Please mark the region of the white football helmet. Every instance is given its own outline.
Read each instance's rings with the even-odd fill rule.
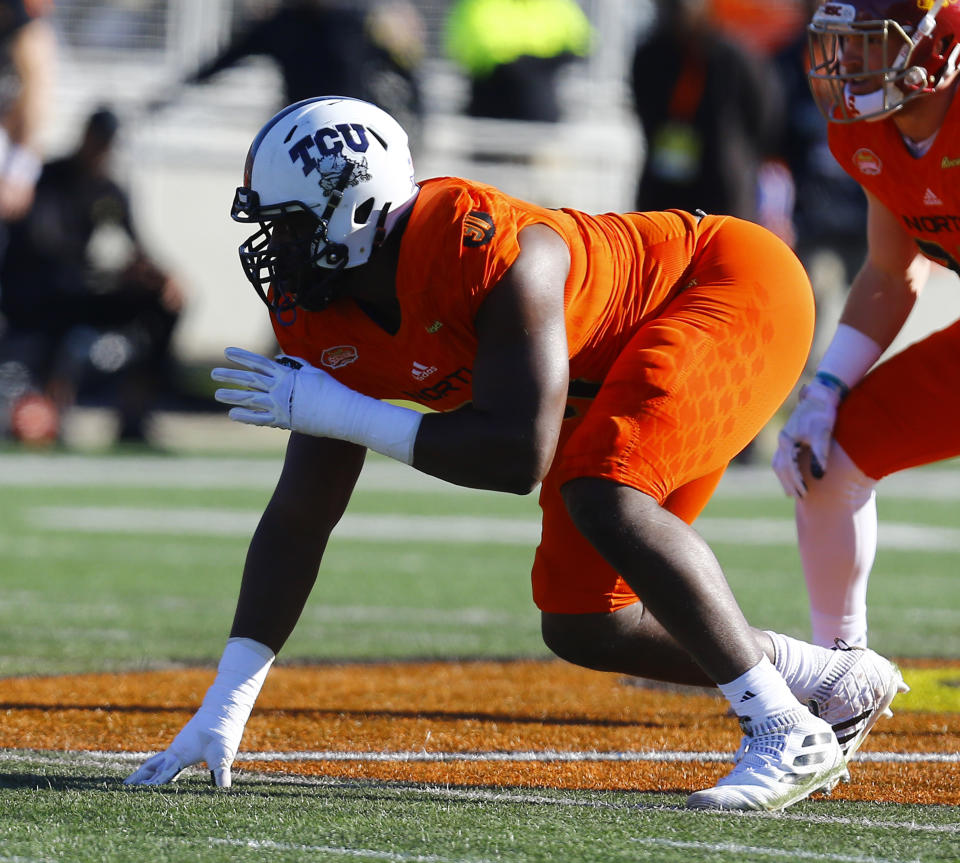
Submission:
[[[337,295],[334,276],[343,269],[365,264],[418,194],[406,133],[393,118],[373,104],[352,98],[327,96],[300,101],[280,111],[264,125],[247,151],[243,186],[237,188],[231,214],[237,222],[258,222],[261,229],[240,246],[239,253],[246,276],[269,307],[280,314],[299,306],[311,310],[324,309]],[[293,244],[273,241],[276,225],[286,217],[294,217],[300,225]],[[309,228],[302,230],[305,217]]]

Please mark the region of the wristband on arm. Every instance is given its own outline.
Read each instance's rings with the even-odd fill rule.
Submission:
[[[841,323],[819,363],[815,377],[818,381],[836,392],[842,400],[850,389],[856,385],[879,358],[883,352],[881,346],[871,338],[855,328]]]
[[[849,388],[842,380],[835,376],[826,372],[818,371],[814,376],[815,380],[836,394],[841,401],[846,397],[849,392]]]

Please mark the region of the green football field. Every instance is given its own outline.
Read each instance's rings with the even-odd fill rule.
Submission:
[[[163,790],[127,790],[118,783],[137,762],[121,752],[92,752],[81,738],[69,747],[15,746],[0,750],[0,861],[337,860],[479,863],[486,861],[804,860],[865,862],[960,860],[960,817],[955,807],[822,800],[806,801],[779,815],[746,816],[685,812],[676,790],[596,791],[437,784],[244,771],[230,793],[215,793],[198,770]],[[263,453],[143,456],[0,452],[0,679],[32,677],[214,666],[229,629],[246,545],[280,468],[280,450]],[[536,500],[455,489],[385,460],[370,458],[350,510],[330,546],[316,589],[279,663],[546,657],[527,577],[538,530]],[[871,646],[892,657],[960,659],[960,469],[943,465],[889,480],[880,487],[881,544],[870,590]],[[713,546],[751,623],[802,636],[807,634],[806,599],[793,535],[792,510],[768,468],[731,469],[697,527]],[[16,706],[0,703],[0,731]]]

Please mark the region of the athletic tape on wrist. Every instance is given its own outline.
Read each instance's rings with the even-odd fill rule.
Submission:
[[[291,429],[305,433],[336,438],[358,444],[407,464],[412,464],[414,445],[422,417],[418,411],[384,402],[353,390],[328,376],[309,378],[302,371],[291,395]],[[306,386],[297,392],[301,379]]]
[[[219,663],[217,677],[209,689],[204,700],[204,706],[208,705],[222,708],[227,705],[241,705],[249,715],[275,657],[272,651],[265,645],[246,638],[229,638]]]
[[[419,412],[358,394],[359,398],[354,405],[355,409],[351,412],[349,426],[346,430],[345,439],[357,443],[382,454],[407,464],[412,464],[414,445],[422,417]]]

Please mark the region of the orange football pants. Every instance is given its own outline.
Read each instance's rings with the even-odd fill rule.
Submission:
[[[893,472],[950,458],[960,454],[960,320],[945,329],[935,332],[879,365],[854,387],[840,407],[834,437],[859,468],[870,478],[879,479]]]
[[[813,295],[807,275],[792,251],[771,233],[752,223],[728,217],[707,217],[700,221],[696,246],[683,280],[686,285],[656,317],[643,323],[614,362],[599,391],[583,415],[564,422],[555,459],[539,494],[544,526],[532,571],[534,601],[541,610],[556,613],[609,612],[638,601],[638,597],[572,524],[560,494],[561,485],[575,477],[602,477],[643,491],[689,524],[693,522],[710,498],[730,460],[754,439],[792,390],[802,370],[812,342],[814,315]]]

